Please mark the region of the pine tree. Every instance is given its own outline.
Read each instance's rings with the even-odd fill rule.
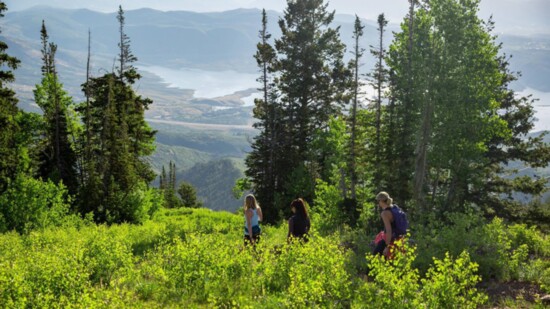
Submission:
[[[159,187],[161,190],[165,190],[167,187],[167,182],[166,176],[167,178],[166,171],[164,166],[163,164],[162,169],[160,176]]]
[[[131,84],[142,77],[138,74],[136,68],[131,64],[139,59],[131,52],[130,45],[131,42],[130,39],[124,30],[125,25],[125,21],[124,12],[121,5],[119,5],[119,11],[118,9],[117,19],[119,23],[119,36],[120,36],[118,45],[119,49],[118,62],[119,60],[118,75],[121,81],[125,81]]]
[[[76,155],[69,139],[69,134],[67,114],[69,106],[73,104],[72,99],[63,88],[62,84],[59,83],[55,62],[55,56],[57,49],[57,45],[48,41],[48,35],[44,20],[40,31],[43,48],[42,53],[43,64],[42,68],[43,76],[41,84],[36,86],[34,91],[35,101],[42,110],[46,126],[43,133],[45,138],[44,143],[41,147],[39,171],[40,176],[46,179],[50,179],[56,183],[63,182],[72,194],[76,193],[78,186],[76,168]]]
[[[87,98],[83,118],[87,139],[87,152],[92,155],[85,165],[87,178],[80,195],[91,197],[81,200],[80,210],[84,213],[93,212],[98,222],[135,222],[142,219],[140,215],[142,205],[134,203],[128,197],[147,189],[148,185],[156,177],[145,157],[153,153],[155,131],[150,128],[144,117],[145,111],[152,102],[149,98],[144,98],[136,94],[131,86],[140,76],[131,64],[138,59],[130,52],[130,41],[124,30],[125,20],[123,11],[120,6],[118,15],[120,39],[119,46],[121,52],[118,56],[119,66],[116,73],[109,73],[102,76],[93,78],[89,76],[87,82],[82,86]]]
[[[16,58],[7,54],[8,45],[4,42],[0,41],[0,74],[0,128],[2,128],[0,131],[0,194],[4,192],[10,179],[14,179],[19,165],[19,155],[17,137],[19,130],[19,126],[16,119],[19,109],[17,106],[18,101],[13,90],[7,87],[7,84],[14,81],[15,77],[12,71],[18,67],[20,61]],[[7,9],[5,2],[0,2],[0,17],[4,17],[4,13]]]
[[[382,190],[384,181],[384,176],[381,153],[383,153],[382,148],[382,112],[383,108],[382,104],[383,96],[383,90],[385,87],[388,80],[388,72],[384,65],[384,59],[386,56],[386,51],[384,47],[384,38],[385,28],[388,22],[385,18],[384,14],[380,14],[377,19],[378,25],[378,35],[379,39],[378,46],[371,46],[371,54],[376,57],[376,63],[373,71],[369,76],[371,81],[371,85],[375,88],[377,94],[375,102],[375,112],[376,116],[375,125],[376,132],[375,141],[374,162],[374,183],[378,192]]]
[[[259,90],[263,93],[263,98],[255,99],[255,107],[253,111],[254,117],[258,120],[253,126],[261,131],[252,142],[252,150],[249,155],[245,160],[248,167],[246,173],[247,177],[254,180],[254,190],[256,197],[264,207],[266,209],[274,209],[276,186],[282,176],[281,172],[277,167],[278,156],[281,152],[279,148],[281,143],[279,139],[284,135],[280,107],[277,101],[273,80],[271,74],[276,56],[274,48],[270,45],[269,40],[271,35],[267,30],[267,23],[268,23],[266,11],[262,9],[262,27],[259,33],[260,42],[258,42],[256,54],[254,56],[260,69],[261,75],[258,79],[262,86]],[[268,210],[267,215],[271,215]]]
[[[293,171],[285,182],[284,189],[297,188],[290,194],[299,195],[307,199],[312,199],[314,182],[317,175],[327,177],[328,171],[318,168],[325,166],[323,161],[327,154],[310,146],[317,131],[327,129],[330,117],[340,113],[344,102],[340,96],[347,77],[343,73],[344,69],[343,60],[344,45],[340,41],[338,28],[330,28],[335,12],[328,13],[327,8],[328,4],[324,4],[322,0],[299,0],[289,2],[283,18],[278,21],[283,36],[274,42],[278,53],[277,72],[279,76],[276,86],[279,90],[288,129],[284,149],[288,153],[286,165]],[[291,185],[293,179],[297,181],[300,185]],[[287,196],[287,200],[296,196]]]
[[[340,41],[338,29],[329,28],[335,14],[327,12],[327,5],[321,0],[298,0],[289,2],[283,17],[278,22],[283,36],[275,40],[275,57],[271,66],[275,77],[273,88],[262,101],[268,100],[270,104],[265,106],[260,100],[255,113],[261,117],[268,111],[273,111],[276,129],[271,130],[276,136],[271,143],[264,143],[272,136],[269,132],[269,118],[261,118],[257,125],[261,131],[246,162],[248,168],[246,175],[253,181],[253,188],[261,186],[270,163],[264,154],[273,153],[273,164],[276,168],[273,176],[274,186],[273,196],[274,206],[266,208],[266,218],[274,223],[278,220],[282,211],[287,211],[289,201],[298,196],[311,200],[313,196],[316,176],[327,177],[330,173],[323,161],[329,156],[325,148],[315,149],[311,146],[315,135],[328,128],[329,119],[333,116],[339,114],[346,100],[343,89],[348,89],[349,73],[343,63],[344,46]]]
[[[355,200],[356,198],[357,170],[356,171],[357,154],[356,156],[357,148],[356,142],[357,140],[357,112],[359,104],[359,100],[360,88],[362,85],[359,78],[359,74],[360,60],[365,49],[360,47],[360,40],[364,33],[363,31],[364,27],[361,22],[358,16],[356,16],[354,26],[353,38],[355,39],[353,54],[354,57],[350,64],[351,70],[354,75],[352,86],[353,96],[350,119],[351,123],[350,134],[350,151],[348,167],[350,175],[350,181],[351,199]]]

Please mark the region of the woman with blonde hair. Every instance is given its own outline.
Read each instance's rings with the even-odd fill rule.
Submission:
[[[263,220],[263,216],[262,211],[253,194],[246,195],[244,206],[245,225],[244,228],[244,241],[245,245],[251,244],[254,245],[259,242],[261,233],[261,229],[258,223]]]
[[[375,241],[375,249],[373,250],[373,254],[383,254],[386,258],[391,258],[391,248],[393,245],[395,240],[401,239],[406,235],[408,227],[408,221],[405,212],[395,204],[393,204],[393,200],[387,192],[382,191],[377,194],[376,199],[378,205],[382,211],[380,215],[384,225],[384,231],[379,233]]]

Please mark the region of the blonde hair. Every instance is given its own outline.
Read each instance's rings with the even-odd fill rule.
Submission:
[[[259,206],[254,195],[250,194],[246,196],[244,205],[244,209],[246,210],[251,209],[255,209]]]
[[[393,200],[387,192],[383,191],[379,193],[378,193],[376,197],[376,200],[379,201],[385,201],[388,205],[392,205],[393,204]]]

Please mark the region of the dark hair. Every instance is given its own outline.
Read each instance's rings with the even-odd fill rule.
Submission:
[[[291,209],[293,206],[296,210],[296,214],[304,218],[308,218],[308,214],[306,206],[306,202],[301,198],[299,198],[292,201],[292,203],[290,205]]]

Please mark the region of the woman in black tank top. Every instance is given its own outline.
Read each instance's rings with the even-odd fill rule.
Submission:
[[[302,198],[298,198],[291,203],[291,209],[294,215],[288,220],[289,228],[287,237],[289,241],[293,238],[297,238],[302,240],[307,243],[308,239],[308,234],[310,227],[310,221],[305,203]]]

